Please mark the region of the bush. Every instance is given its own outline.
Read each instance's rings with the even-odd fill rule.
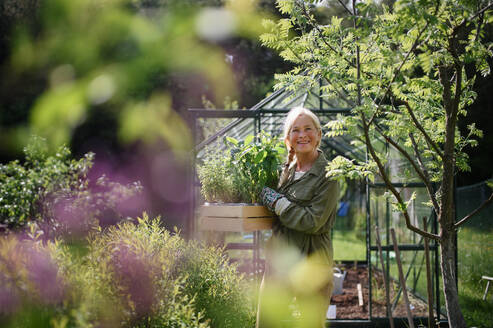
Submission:
[[[79,160],[70,159],[71,154],[69,149],[63,146],[59,148],[55,154],[51,156],[47,155],[45,140],[35,137],[24,150],[26,160],[22,164],[17,160],[4,165],[0,165],[0,224],[9,229],[21,228],[31,221],[42,221],[49,235],[54,233],[75,234],[88,231],[92,227],[97,225],[98,221],[106,220],[108,215],[116,217],[122,216],[117,209],[117,204],[141,191],[141,187],[139,183],[124,185],[114,182],[102,175],[96,182],[89,181],[88,174],[93,164],[94,154],[89,153]]]
[[[136,223],[125,222],[91,234],[86,245],[75,246],[58,241],[44,244],[35,238],[22,240],[11,235],[0,240],[0,325],[14,327],[20,326],[31,327],[38,326],[34,319],[30,321],[26,313],[33,313],[32,318],[42,317],[50,326],[83,327],[106,326],[145,327],[252,327],[254,323],[254,313],[251,299],[247,296],[245,282],[227,262],[221,250],[216,248],[204,248],[194,242],[187,242],[177,234],[172,234],[161,227],[158,219],[150,220],[145,216]],[[20,256],[21,252],[30,256]]]

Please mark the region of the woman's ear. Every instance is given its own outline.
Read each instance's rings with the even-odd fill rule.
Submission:
[[[318,146],[316,147],[320,146],[321,142],[322,135],[322,131],[320,130],[318,130]]]

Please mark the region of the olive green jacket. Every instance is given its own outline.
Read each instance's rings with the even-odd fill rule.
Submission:
[[[319,156],[309,171],[304,174],[300,179],[293,181],[295,169],[295,165],[290,169],[289,177],[285,183],[279,187],[279,192],[283,194],[291,203],[281,214],[278,221],[274,225],[274,234],[281,237],[290,245],[297,247],[303,254],[308,255],[316,254],[321,256],[323,262],[331,264],[333,256],[332,246],[332,242],[330,233],[335,220],[339,193],[337,181],[331,179],[326,177],[326,172],[327,160],[321,151]]]

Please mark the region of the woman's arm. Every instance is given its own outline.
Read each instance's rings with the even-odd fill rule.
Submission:
[[[333,224],[328,222],[330,218],[335,217],[335,212],[337,209],[338,189],[338,185],[337,181],[324,179],[324,182],[320,184],[314,194],[315,195],[307,205],[299,205],[294,201],[280,213],[279,218],[282,225],[288,228],[306,233],[313,234],[324,232],[328,229],[320,230],[329,223],[331,225],[328,228]]]

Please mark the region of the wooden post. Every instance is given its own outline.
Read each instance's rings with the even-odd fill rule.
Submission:
[[[357,286],[358,298],[359,302],[359,306],[363,306],[364,304],[362,289],[362,287],[360,283],[358,283]]]
[[[376,239],[379,255],[380,260],[382,268],[382,272],[384,281],[385,291],[386,301],[387,315],[390,323],[390,327],[393,328],[395,327],[392,315],[392,308],[390,302],[390,295],[389,284],[390,282],[387,276],[383,259],[383,255],[380,238],[379,234],[379,230],[377,226],[375,226],[376,235]]]
[[[425,237],[423,237],[424,241],[424,247],[426,266],[427,289],[428,303],[428,327],[433,327],[432,323],[434,322],[433,317],[434,319],[433,308],[433,292],[432,288],[431,269],[430,259],[429,252],[429,240]],[[427,218],[423,216],[423,230],[427,232]]]
[[[403,273],[401,260],[400,258],[400,254],[396,238],[394,228],[391,228],[390,230],[393,243],[394,251],[396,255],[396,260],[398,268],[399,275],[399,279],[400,281],[404,299],[405,303],[409,326],[410,328],[414,328],[414,322],[410,307],[410,303],[408,297],[407,290],[405,282],[405,278]]]
[[[483,279],[487,281],[487,283],[485,291],[482,299],[485,300],[486,300],[487,295],[489,287],[491,281],[493,281],[493,277],[486,276],[482,276],[481,279]]]

